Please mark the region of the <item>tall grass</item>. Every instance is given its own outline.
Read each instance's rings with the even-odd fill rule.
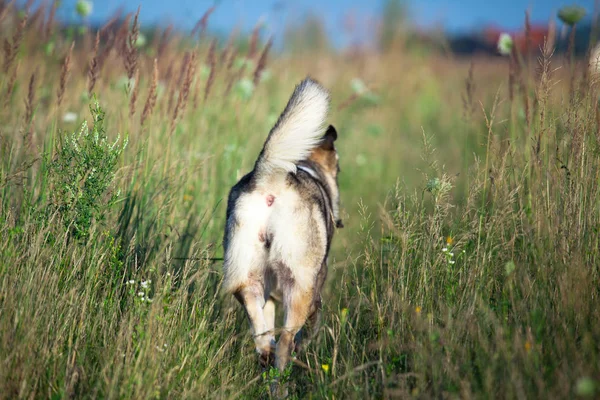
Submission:
[[[300,398],[564,398],[600,395],[600,234],[600,125],[597,76],[583,72],[586,64],[562,70],[563,61],[544,48],[538,64],[516,57],[507,64],[498,59],[453,60],[396,53],[304,56],[273,55],[255,32],[246,47],[212,41],[204,35],[208,15],[199,23],[200,41],[190,41],[167,30],[143,46],[138,45],[137,13],[115,30],[113,21],[100,32],[59,33],[53,21],[33,20],[9,7],[0,33],[7,42],[0,88],[3,98],[0,156],[0,398],[253,398],[268,395],[268,385],[258,366],[247,321],[235,300],[220,295],[221,271],[219,262],[226,196],[230,186],[251,168],[263,141],[296,82],[309,73],[331,89],[334,105],[331,120],[340,133],[341,187],[345,228],[336,232],[324,302],[324,319],[319,334],[286,375],[292,396]]]

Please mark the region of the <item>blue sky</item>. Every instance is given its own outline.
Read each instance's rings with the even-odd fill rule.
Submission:
[[[494,23],[507,28],[520,28],[523,24],[525,10],[529,10],[532,21],[544,23],[552,16],[556,15],[557,10],[566,5],[576,4],[585,8],[590,16],[594,10],[594,0],[576,1],[554,0],[470,0],[429,0],[427,1],[416,1],[412,2],[415,12],[415,19],[421,24],[433,24],[436,20],[443,21],[450,30],[456,30],[471,29],[486,23]]]
[[[349,14],[353,15],[359,26],[367,30],[368,23],[376,20],[381,13],[383,1],[332,0],[219,0],[215,11],[209,21],[209,28],[228,33],[235,25],[247,30],[251,29],[260,19],[266,23],[267,30],[276,35],[281,32],[284,25],[299,19],[308,12],[314,12],[323,19],[330,34],[339,45],[349,40],[343,32],[343,22]],[[594,11],[594,0],[426,0],[406,1],[409,7],[412,23],[418,26],[431,27],[441,23],[445,30],[453,32],[471,30],[488,23],[493,23],[508,29],[522,27],[525,9],[530,9],[533,22],[546,22],[563,5],[578,4],[586,8],[589,16]],[[142,21],[148,23],[172,23],[181,28],[189,29],[215,1],[191,0],[102,0],[94,1],[93,20],[107,19],[116,9],[122,6],[127,11],[134,11],[140,4]],[[67,0],[62,2],[62,17],[73,16],[73,6],[77,0]]]

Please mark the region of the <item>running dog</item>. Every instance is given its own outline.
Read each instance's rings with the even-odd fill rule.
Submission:
[[[286,366],[294,346],[299,352],[302,338],[301,328],[309,329],[311,337],[316,332],[321,310],[321,292],[327,273],[327,258],[335,227],[343,227],[339,215],[340,199],[337,178],[339,172],[338,157],[334,144],[338,134],[333,126],[323,129],[329,107],[329,93],[318,83],[308,78],[297,85],[286,107],[268,136],[251,172],[246,175],[231,189],[228,199],[224,240],[224,277],[223,288],[226,293],[232,293],[244,308],[251,325],[260,362],[265,368],[273,363],[282,372]],[[284,323],[277,345],[275,341],[275,299],[283,304],[284,312]]]

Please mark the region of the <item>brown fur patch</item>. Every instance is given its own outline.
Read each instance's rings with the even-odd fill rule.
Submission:
[[[326,173],[328,173],[335,177],[337,176],[338,168],[338,160],[336,156],[336,151],[334,143],[337,138],[337,133],[334,127],[330,125],[323,137],[320,146],[314,149],[309,159],[320,165]]]
[[[313,161],[322,167],[325,172],[331,174],[335,177],[337,174],[337,163],[336,154],[335,150],[327,150],[320,147],[315,149],[314,149],[309,158],[309,159]]]
[[[292,322],[292,326],[303,325],[307,318],[313,305],[313,299],[311,291],[310,292],[301,294],[296,296],[293,300],[291,306],[291,312],[293,316],[294,321]]]
[[[276,267],[275,271],[277,275],[277,279],[281,288],[284,293],[289,290],[295,285],[295,280],[291,269],[285,263],[279,262]]]

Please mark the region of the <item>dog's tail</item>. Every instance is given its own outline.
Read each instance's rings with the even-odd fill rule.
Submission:
[[[312,150],[320,144],[324,129],[324,124],[329,107],[329,93],[318,83],[307,77],[295,89],[286,107],[275,125],[270,132],[255,165],[255,172],[259,180],[281,173],[296,172],[296,163],[309,157]]]

